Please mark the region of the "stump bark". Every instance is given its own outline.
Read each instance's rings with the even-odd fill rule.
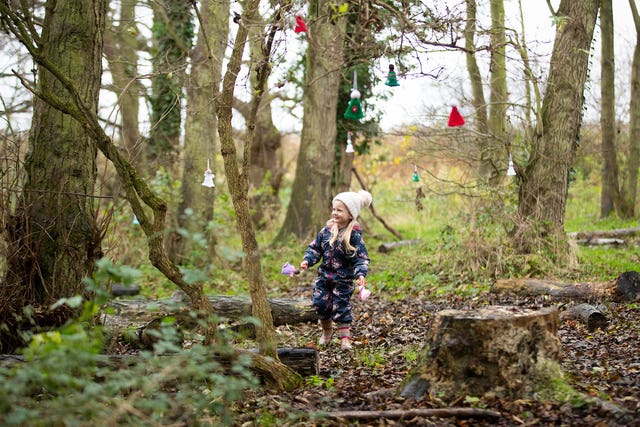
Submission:
[[[536,310],[509,306],[492,306],[477,310],[445,310],[438,313],[416,366],[400,386],[400,396],[418,399],[427,393],[446,402],[453,402],[466,396],[482,396],[489,392],[499,396],[518,398],[530,397],[542,383],[548,383],[549,379],[562,374],[559,366],[560,344],[557,336],[558,314],[556,307],[549,307]]]

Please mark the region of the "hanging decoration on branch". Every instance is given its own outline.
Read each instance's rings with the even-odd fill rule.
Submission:
[[[448,122],[448,126],[451,127],[456,127],[461,126],[465,124],[465,120],[459,112],[457,106],[454,104],[452,107],[449,117]]]
[[[414,165],[413,180],[413,182],[419,182],[418,168],[417,165]]]
[[[307,26],[305,21],[303,17],[303,13],[302,11],[298,11],[295,16],[295,20],[296,24],[294,30],[296,34],[304,32],[306,33],[307,31]]]
[[[387,80],[385,81],[385,85],[392,87],[396,87],[400,85],[398,83],[396,74],[394,70],[394,66],[393,64],[389,64],[389,69],[387,77]]]
[[[351,132],[347,132],[347,146],[345,152],[348,153],[354,153],[354,148],[352,144],[351,136]]]
[[[362,110],[360,97],[362,97],[357,87],[357,74],[354,69],[354,75],[353,86],[350,95],[350,101],[348,105],[347,109],[344,114],[344,118],[351,120],[359,120],[363,118],[364,114]]]
[[[509,158],[508,167],[506,175],[509,176],[514,176],[516,175],[516,171],[515,170],[514,165],[511,154],[509,154]]]
[[[211,170],[210,171],[210,167],[209,158],[207,161],[207,167],[204,172],[204,180],[202,184],[203,186],[211,188],[215,187],[214,180],[215,176]]]

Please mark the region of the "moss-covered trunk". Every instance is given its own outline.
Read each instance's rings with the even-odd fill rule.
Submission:
[[[100,239],[95,220],[93,195],[96,178],[96,146],[80,123],[40,99],[35,97],[33,118],[29,138],[30,151],[25,161],[25,182],[14,212],[7,226],[9,249],[5,276],[0,291],[0,321],[9,320],[27,304],[45,308],[58,299],[84,293],[82,279],[91,272],[95,259],[101,256]],[[57,65],[77,84],[78,96],[93,111],[97,111],[98,97],[102,72],[102,43],[106,6],[105,0],[60,0],[47,2],[39,53],[44,59]],[[58,80],[45,69],[39,68],[37,90],[63,98],[72,96]],[[54,319],[42,320],[47,323],[63,323],[65,315]]]

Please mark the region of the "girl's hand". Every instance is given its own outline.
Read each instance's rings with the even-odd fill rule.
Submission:
[[[359,286],[364,286],[366,285],[366,281],[364,276],[359,276],[356,280],[356,284]]]
[[[301,262],[300,267],[301,270],[307,270],[308,268],[308,261],[305,260]]]

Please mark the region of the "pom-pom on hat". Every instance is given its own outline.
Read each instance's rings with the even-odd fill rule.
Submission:
[[[370,206],[372,202],[372,195],[368,192],[364,190],[361,190],[357,192],[344,192],[340,193],[334,197],[333,201],[339,201],[345,204],[347,208],[352,216],[354,221],[358,217],[360,212],[362,208]]]

